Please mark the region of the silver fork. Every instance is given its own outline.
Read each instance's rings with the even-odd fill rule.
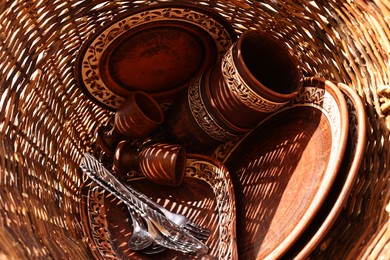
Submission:
[[[150,206],[159,211],[178,226],[184,229],[189,232],[195,237],[202,240],[207,240],[207,238],[211,235],[211,231],[196,224],[191,221],[186,217],[183,215],[176,213],[174,213],[168,210],[159,204],[155,202],[149,198],[145,195],[141,193],[136,190],[132,190],[140,199],[149,201]]]

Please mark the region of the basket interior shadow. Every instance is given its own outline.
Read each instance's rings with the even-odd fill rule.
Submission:
[[[83,151],[93,150],[95,128],[109,119],[112,113],[94,103],[81,91],[74,78],[74,64],[80,46],[97,28],[109,22],[118,15],[129,11],[136,7],[161,2],[152,0],[128,1],[23,1],[16,0],[0,2],[0,28],[1,32],[0,55],[0,209],[0,255],[12,258],[61,258],[86,259],[92,256],[83,237],[79,211],[80,187],[85,179],[79,167]],[[205,0],[192,3],[210,7],[225,17],[239,34],[248,29],[257,29],[274,33],[279,39],[283,40],[300,60],[305,76],[316,76],[347,84],[361,96],[366,104],[368,128],[365,156],[349,199],[332,230],[312,253],[312,258],[352,258],[376,254],[375,245],[380,244],[375,238],[388,221],[388,213],[385,209],[390,197],[389,178],[390,145],[389,138],[389,51],[390,28],[387,20],[390,9],[388,1],[293,1]]]

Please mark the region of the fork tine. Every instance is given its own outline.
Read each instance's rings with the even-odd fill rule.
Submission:
[[[188,232],[189,232],[195,237],[202,240],[207,240],[209,236],[210,236],[212,232],[209,230],[205,228],[203,228],[191,222],[188,222],[187,224],[182,227]]]
[[[212,232],[208,229],[198,225],[194,223],[189,221],[189,222],[186,223],[186,227],[199,233],[203,234],[207,235],[206,234],[210,235]]]
[[[209,235],[201,234],[188,229],[188,228],[185,227],[184,230],[188,233],[195,237],[195,238],[199,240],[204,241],[208,239]]]

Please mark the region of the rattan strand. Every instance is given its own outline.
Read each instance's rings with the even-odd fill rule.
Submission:
[[[80,91],[73,76],[74,62],[81,45],[94,30],[121,14],[138,6],[151,4],[158,1],[91,1],[87,0],[47,1],[4,0],[0,2],[0,227],[0,258],[51,258],[82,259],[93,257],[83,239],[79,216],[79,190],[83,177],[78,167],[82,152],[93,148],[94,128],[109,118],[111,113],[94,104]],[[306,76],[318,76],[347,84],[361,96],[366,105],[369,127],[365,157],[348,201],[332,230],[310,256],[317,259],[376,258],[389,255],[389,212],[385,210],[390,198],[389,180],[390,144],[389,139],[390,117],[390,4],[388,0],[356,1],[341,0],[291,1],[259,1],[241,0],[205,1],[193,2],[209,6],[228,19],[239,33],[247,29],[256,29],[272,32],[289,45],[291,52],[298,56]]]

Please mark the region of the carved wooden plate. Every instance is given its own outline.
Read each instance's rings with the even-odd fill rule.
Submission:
[[[366,117],[365,108],[361,99],[351,88],[339,82],[338,86],[344,94],[347,103],[349,114],[349,126],[347,146],[342,163],[333,185],[323,205],[311,223],[299,239],[283,258],[288,259],[306,259],[309,255],[319,244],[332,227],[337,218],[345,205],[357,175],[364,155],[364,151],[366,143]]]
[[[264,120],[258,127],[239,142],[228,154],[224,161],[231,174],[235,189],[237,212],[237,234],[239,257],[243,259],[276,259],[281,256],[293,245],[316,215],[328,195],[339,169],[346,145],[348,128],[348,114],[346,102],[341,91],[328,82],[319,79],[311,78],[305,81],[305,86],[293,102],[283,109]]]
[[[132,10],[131,12],[121,16],[97,31],[83,45],[76,60],[75,73],[76,80],[86,94],[99,104],[114,111],[131,91],[140,90],[147,92],[162,103],[171,101],[179,91],[187,87],[189,82],[216,62],[232,43],[236,39],[236,35],[229,22],[217,13],[203,6],[181,3],[162,3]]]
[[[235,228],[235,201],[232,183],[228,172],[225,167],[216,160],[206,156],[189,154],[187,162],[186,175],[182,185],[176,189],[157,185],[147,181],[144,177],[135,175],[128,180],[132,186],[170,210],[184,215],[194,222],[212,230],[212,234],[205,243],[210,248],[209,255],[205,255],[202,259],[237,259],[237,254]],[[125,205],[113,196],[105,192],[98,186],[88,180],[82,185],[80,206],[82,225],[84,230],[85,238],[95,258],[104,259],[110,258],[117,259],[197,259],[200,257],[187,255],[171,250],[167,250],[161,253],[153,255],[148,255],[131,251],[126,245],[132,230],[131,219]]]

